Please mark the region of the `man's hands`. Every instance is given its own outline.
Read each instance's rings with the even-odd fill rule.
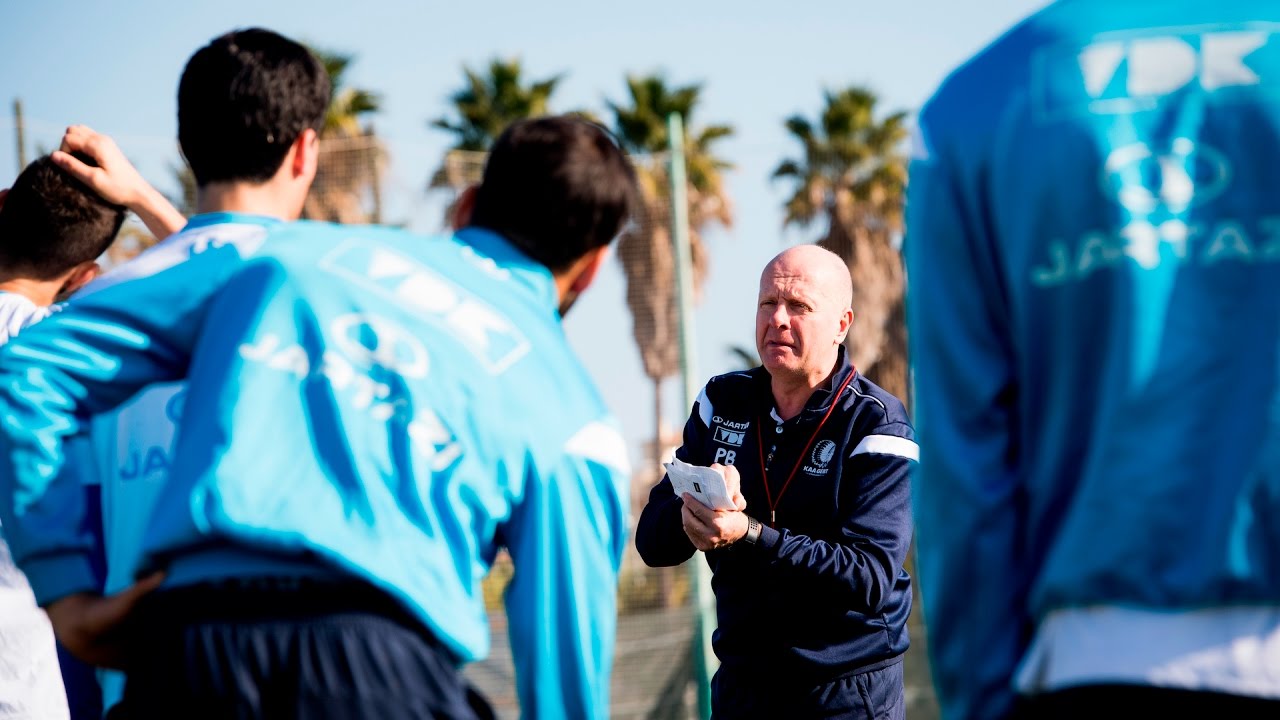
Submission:
[[[67,596],[51,603],[46,610],[59,640],[74,656],[92,665],[119,669],[124,667],[125,657],[121,634],[121,627],[143,596],[157,588],[164,579],[163,573],[157,571],[117,594],[106,596],[84,593]]]
[[[695,548],[704,552],[728,546],[745,536],[748,528],[748,519],[744,512],[747,505],[740,488],[741,478],[735,466],[716,463],[710,466],[723,474],[736,510],[713,510],[687,494],[683,494],[682,523],[683,529]]]
[[[161,194],[145,181],[111,138],[82,125],[73,125],[66,130],[59,150],[52,153],[51,159],[62,169],[91,188],[107,202],[124,206],[136,213],[158,241],[183,228],[187,220]],[[83,153],[95,161],[99,167],[93,167],[72,156],[73,152]]]

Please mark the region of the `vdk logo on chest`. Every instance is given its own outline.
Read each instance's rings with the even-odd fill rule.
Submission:
[[[717,415],[712,418],[713,441],[722,447],[716,447],[714,462],[722,462],[728,465],[734,464],[736,457],[736,450],[730,449],[742,447],[746,431],[750,425],[749,421],[732,421]]]

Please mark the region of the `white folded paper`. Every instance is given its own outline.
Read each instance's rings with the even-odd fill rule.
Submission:
[[[676,495],[689,494],[708,507],[718,510],[735,510],[735,506],[731,500],[725,479],[721,473],[709,467],[691,465],[675,457],[671,463],[663,463]]]

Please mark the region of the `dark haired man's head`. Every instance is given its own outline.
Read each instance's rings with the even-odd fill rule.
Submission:
[[[14,182],[0,208],[0,277],[7,279],[18,277],[39,281],[55,280],[83,266],[89,266],[104,253],[119,231],[125,216],[125,208],[105,202],[97,193],[56,166],[49,156],[43,156],[26,167]],[[88,156],[76,153],[78,159],[90,165],[96,165]]]
[[[319,131],[330,100],[330,80],[321,63],[306,47],[266,29],[253,28],[234,31],[216,38],[190,58],[181,78],[178,95],[179,142],[200,188],[215,182],[264,182],[276,175],[293,145],[308,130]]]
[[[470,224],[496,231],[554,272],[564,272],[591,251],[604,248],[617,236],[628,219],[637,193],[634,170],[621,150],[605,130],[594,123],[567,115],[519,121],[507,128],[492,147],[470,214]]]

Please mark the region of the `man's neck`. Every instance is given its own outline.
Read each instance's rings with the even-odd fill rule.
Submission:
[[[829,383],[836,370],[836,363],[834,358],[825,372],[817,371],[806,374],[771,374],[771,389],[779,416],[786,420],[793,418],[803,410],[815,390]]]
[[[200,188],[198,192],[197,213],[232,212],[272,217],[288,220],[296,219],[298,215],[297,203],[271,182],[256,184],[241,182],[214,182]]]
[[[23,296],[35,304],[42,307],[54,304],[63,284],[63,279],[43,281],[24,278],[14,278],[0,282],[0,291],[7,292]]]

